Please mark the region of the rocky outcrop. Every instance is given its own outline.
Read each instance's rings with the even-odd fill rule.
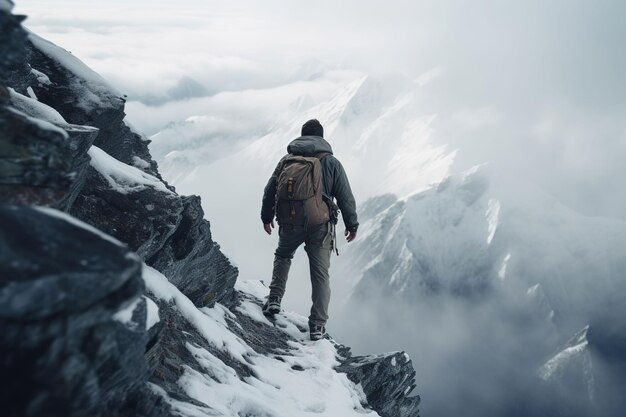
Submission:
[[[600,417],[620,415],[626,407],[626,400],[623,395],[626,385],[626,325],[623,319],[623,308],[617,294],[614,298],[601,307],[591,323],[578,332],[543,364],[539,372],[539,383],[532,394],[537,400],[527,406],[520,415],[537,415],[582,417],[587,416]]]
[[[8,0],[0,0],[0,54],[3,58],[0,61],[0,80],[8,80],[15,75],[16,79],[25,74],[18,72],[23,63],[24,49],[23,49],[27,36],[26,31],[22,28],[21,23],[25,18],[24,16],[17,16],[10,13],[12,3]],[[5,86],[9,84],[1,83]]]
[[[199,197],[193,196],[179,196],[164,187],[157,189],[150,187],[127,188],[124,192],[119,192],[119,188],[107,181],[104,174],[92,167],[87,173],[85,186],[70,210],[71,214],[93,225],[126,243],[144,259],[147,264],[163,272],[186,295],[198,306],[211,305],[217,301],[226,303],[231,302],[234,294],[232,289],[237,275],[237,270],[219,250],[219,246],[212,240],[209,223],[204,219]]]
[[[89,159],[86,153],[98,134],[98,129],[90,126],[70,125],[55,111],[38,101],[20,94],[6,86],[18,86],[27,94],[33,91],[28,83],[35,74],[29,70],[27,46],[28,38],[26,31],[20,25],[23,17],[0,11],[0,53],[3,57],[0,67],[0,156],[0,201],[7,203],[54,205],[63,208],[69,208],[82,188]],[[50,83],[44,74],[38,73],[43,84]]]
[[[68,135],[62,130],[52,125],[37,121],[23,113],[8,106],[6,102],[0,105],[0,134],[2,138],[0,145],[0,199],[4,202],[12,202],[26,204],[53,204],[63,199],[68,193],[72,183],[72,176],[70,151],[66,141]],[[29,138],[28,143],[23,142],[25,137]],[[4,90],[7,95],[9,90]]]
[[[142,296],[144,286],[141,277],[141,264],[138,258],[123,245],[53,210],[45,211],[13,206],[0,206],[0,354],[1,374],[9,378],[0,393],[4,416],[85,416],[114,415],[123,408],[128,395],[142,386],[147,371],[143,357],[146,342],[145,323],[145,301]]]
[[[350,380],[360,385],[364,392],[370,405],[383,417],[401,417],[418,416],[419,396],[408,396],[415,388],[415,372],[407,354],[402,351],[381,355],[347,357],[337,369],[347,374]]]
[[[69,124],[92,126],[98,128],[99,132],[94,143],[118,160],[137,167],[159,177],[156,164],[152,159],[148,150],[149,140],[134,131],[125,120],[124,112],[125,98],[98,75],[67,51],[35,35],[30,32],[25,45],[26,59],[20,62],[7,79],[9,85],[22,94],[27,95],[27,88],[31,88],[39,101],[53,108],[60,113]]]
[[[19,27],[20,19],[3,13],[4,28],[15,38],[15,52],[11,52],[13,71],[6,70],[2,85],[10,86],[12,90],[3,89],[5,106],[0,115],[1,124],[0,131],[5,138],[0,145],[0,194],[5,202],[24,204],[43,204],[59,208],[123,241],[150,265],[165,273],[197,306],[210,305],[217,301],[231,303],[237,270],[219,250],[219,246],[213,240],[198,197],[179,196],[162,180],[148,151],[148,141],[141,135],[134,132],[124,120],[124,98],[103,79],[68,52],[33,34],[26,35]],[[87,154],[93,144],[103,151],[101,165],[121,168],[121,172],[103,172],[94,167],[93,157]],[[150,183],[159,185],[157,189],[136,184],[136,178],[147,179]],[[32,139],[24,143],[25,137]]]

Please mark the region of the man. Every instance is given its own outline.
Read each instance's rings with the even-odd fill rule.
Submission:
[[[279,242],[275,254],[272,277],[268,299],[263,307],[264,314],[271,317],[280,311],[280,306],[285,290],[292,258],[298,247],[304,243],[309,260],[312,289],[312,306],[309,318],[310,340],[319,340],[324,336],[330,297],[329,272],[331,252],[336,249],[335,233],[336,209],[340,209],[346,229],[344,234],[348,243],[356,238],[358,225],[355,200],[342,164],[333,156],[331,146],[323,137],[323,128],[319,121],[314,119],[308,121],[302,126],[301,135],[290,143],[287,148],[288,155],[281,159],[265,187],[262,203],[261,217],[266,233],[271,234],[274,227],[275,215],[279,226]],[[303,189],[310,190],[308,194],[298,197],[297,194]],[[313,185],[301,185],[306,181],[310,181]],[[322,187],[314,185],[316,180]]]

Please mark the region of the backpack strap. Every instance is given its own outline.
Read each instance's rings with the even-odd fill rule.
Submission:
[[[314,155],[314,156],[320,160],[320,161],[324,159],[327,156],[332,154],[329,152],[320,152]]]

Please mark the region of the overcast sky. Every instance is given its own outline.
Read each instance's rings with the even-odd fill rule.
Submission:
[[[161,94],[187,75],[205,86],[210,93],[267,89],[280,86],[319,71],[340,68],[369,74],[398,73],[413,78],[430,71],[440,75],[424,92],[423,112],[439,115],[435,125],[438,140],[461,148],[457,161],[459,169],[486,161],[505,166],[510,174],[526,176],[575,209],[585,214],[626,218],[626,193],[621,192],[626,175],[626,57],[624,53],[626,2],[619,0],[490,1],[470,2],[460,0],[300,2],[270,0],[226,2],[198,0],[151,0],[86,2],[78,0],[18,0],[16,11],[30,15],[27,24],[32,30],[72,51],[134,100]],[[140,128],[153,133],[165,123],[144,106],[130,103],[128,110],[131,121],[137,120]],[[243,94],[240,103],[249,124],[252,113]],[[279,100],[264,109],[279,114],[284,103]],[[237,118],[237,99],[229,101],[230,117]],[[215,105],[204,112],[216,111]]]

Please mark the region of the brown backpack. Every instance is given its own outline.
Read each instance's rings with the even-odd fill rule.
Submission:
[[[329,221],[329,212],[327,204],[323,201],[323,188],[320,161],[329,153],[321,153],[314,156],[287,155],[284,159],[277,182],[276,203],[276,212],[277,220],[280,225],[293,225],[304,226],[305,228],[312,227],[325,223]]]

